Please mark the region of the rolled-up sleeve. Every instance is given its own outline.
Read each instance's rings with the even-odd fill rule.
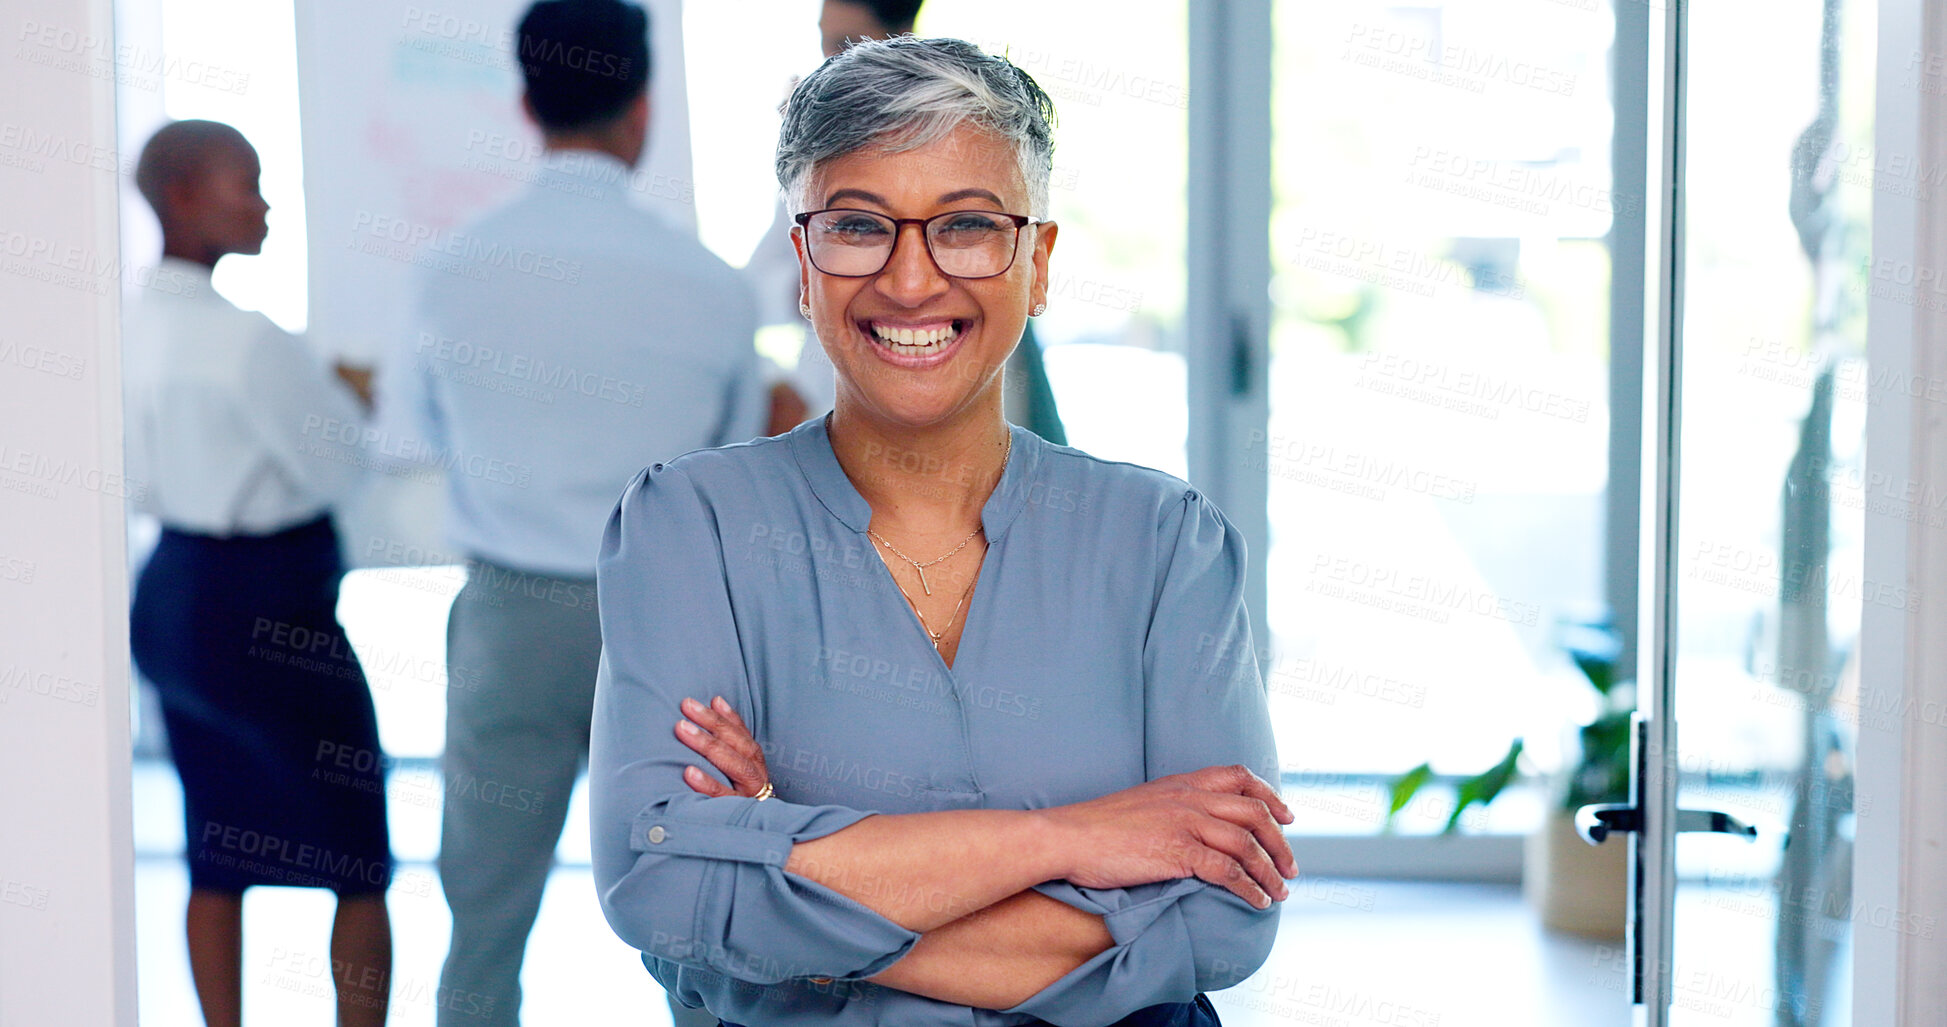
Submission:
[[[752,699],[712,509],[685,472],[658,464],[633,480],[608,523],[597,568],[603,650],[591,731],[590,788],[593,869],[602,909],[620,938],[649,956],[757,985],[810,977],[857,978],[876,974],[903,956],[920,937],[861,904],[783,869],[794,844],[832,834],[871,814],[846,807],[698,796],[680,778],[684,767],[702,761],[672,734],[685,695],[706,703],[720,693],[751,718]]]
[[[1242,538],[1213,505],[1192,490],[1165,513],[1159,537],[1159,576],[1154,611],[1144,648],[1146,775],[1151,779],[1216,765],[1243,764],[1268,781],[1276,782],[1279,768],[1263,682],[1257,665],[1243,594],[1246,555]],[[1036,889],[1075,908],[1102,916],[1114,942],[1112,947],[1014,1009],[1065,1027],[1107,1023],[1152,1004],[1189,1001],[1199,992],[1230,988],[1258,970],[1275,940],[1281,905],[1259,911],[1226,889],[1191,878],[1127,888],[1093,890],[1058,881]]]

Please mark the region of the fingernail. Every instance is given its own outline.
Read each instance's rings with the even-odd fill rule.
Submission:
[[[685,720],[680,722],[677,726],[677,730],[682,733],[687,735],[696,736],[702,734],[699,727],[689,721]]]
[[[713,705],[722,711],[727,712],[730,710],[730,706],[726,700],[720,696],[716,696],[713,701]]]
[[[699,710],[703,707],[693,698],[685,697],[678,706],[687,712],[693,710]]]

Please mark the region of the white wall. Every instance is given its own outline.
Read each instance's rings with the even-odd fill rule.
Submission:
[[[1860,707],[1891,712],[1890,716],[1860,719],[1857,785],[1861,807],[1854,878],[1854,1024],[1932,1027],[1947,1018],[1947,814],[1947,622],[1947,529],[1935,525],[1947,487],[1947,407],[1938,402],[1947,369],[1947,294],[1935,280],[1947,266],[1947,199],[1936,176],[1947,159],[1947,12],[1926,0],[1881,0],[1875,167],[1889,172],[1875,193],[1868,357],[1875,386],[1869,396],[1867,474],[1868,486],[1866,578],[1901,583],[1919,600],[1900,609],[1868,603],[1862,625]]]
[[[9,5],[4,30],[8,55],[0,97],[0,346],[0,783],[0,1017],[0,1027],[43,1027],[50,1024],[131,1025],[135,1022],[134,933],[129,791],[127,610],[117,316],[123,280],[143,278],[145,268],[121,266],[117,241],[113,75],[133,58],[114,49],[110,0],[38,0],[32,5]]]

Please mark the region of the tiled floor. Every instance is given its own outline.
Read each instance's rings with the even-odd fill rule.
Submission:
[[[1619,1027],[1629,1021],[1619,964],[1611,948],[1541,932],[1515,889],[1509,886],[1302,879],[1285,907],[1283,926],[1270,962],[1250,981],[1215,998],[1229,1027],[1366,1027]],[[585,813],[578,794],[528,954],[524,975],[526,1023],[658,1027],[669,1022],[660,990],[601,919],[587,867]],[[180,930],[187,883],[181,860],[180,798],[167,765],[144,762],[136,773],[139,982],[142,1023],[156,1027],[199,1024]],[[254,889],[246,903],[246,1021],[254,1025],[326,1025],[333,1020],[326,943],[331,914],[330,896],[310,889]],[[395,801],[394,846],[403,862],[390,899],[397,951],[392,1022],[405,1027],[432,1025],[438,970],[447,941],[448,914],[429,862],[436,840],[437,809]]]

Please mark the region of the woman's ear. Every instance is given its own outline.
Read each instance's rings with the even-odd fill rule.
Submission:
[[[800,306],[801,312],[809,310],[809,283],[811,268],[805,250],[802,226],[794,225],[789,232],[800,267]],[[809,314],[804,315],[809,319]]]
[[[1036,234],[1031,258],[1034,274],[1030,292],[1030,309],[1045,308],[1049,285],[1049,260],[1058,232],[1058,225],[1052,222],[1043,222],[1032,227]]]

